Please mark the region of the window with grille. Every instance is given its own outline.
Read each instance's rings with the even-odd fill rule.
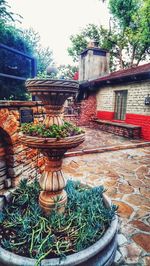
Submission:
[[[127,90],[123,90],[121,91],[115,91],[115,117],[113,117],[117,120],[125,120],[126,111],[127,99]]]

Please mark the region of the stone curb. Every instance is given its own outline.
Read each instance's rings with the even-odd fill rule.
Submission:
[[[68,152],[66,153],[64,157],[66,158],[67,157],[79,156],[89,154],[100,153],[114,151],[120,150],[131,149],[137,148],[146,147],[150,146],[150,142],[142,142],[140,143],[131,144],[119,145],[113,146],[101,147],[93,149],[85,149],[76,151]]]

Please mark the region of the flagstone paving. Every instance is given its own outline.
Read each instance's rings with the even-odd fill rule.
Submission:
[[[127,138],[122,137],[114,134],[99,130],[100,129],[94,129],[87,127],[79,127],[82,128],[85,132],[85,139],[84,143],[77,147],[77,148],[71,150],[79,150],[87,148],[89,149],[91,148],[106,147],[114,145],[124,144],[139,143],[143,141],[141,140],[131,140]]]
[[[120,265],[124,266],[128,265],[145,266],[150,266],[150,146],[147,147],[115,151],[86,155],[65,158],[63,164],[63,170],[67,178],[72,178],[76,180],[80,180],[93,186],[102,185],[106,188],[106,193],[112,200],[114,204],[118,205],[119,224],[118,247],[114,265]],[[107,144],[113,141],[118,136],[114,136],[113,140],[108,139]],[[131,141],[119,137],[122,142]],[[92,136],[91,142],[95,142],[95,135]],[[100,136],[104,134],[100,130]],[[108,133],[106,138],[111,137]],[[94,147],[92,143],[90,147]]]

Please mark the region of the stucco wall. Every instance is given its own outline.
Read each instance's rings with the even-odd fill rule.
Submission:
[[[79,79],[80,81],[92,79],[105,75],[107,73],[109,73],[109,53],[105,53],[107,54],[105,56],[101,55],[97,55],[93,54],[93,50],[89,49],[91,50],[88,50],[86,56],[80,56],[79,65]]]

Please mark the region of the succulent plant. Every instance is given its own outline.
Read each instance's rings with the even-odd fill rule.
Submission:
[[[22,124],[22,125],[21,129],[23,133],[27,135],[40,137],[47,138],[56,138],[58,139],[72,136],[81,134],[85,132],[81,129],[65,121],[64,124],[65,125],[59,126],[55,124],[51,126],[48,128],[43,124],[26,123]]]

